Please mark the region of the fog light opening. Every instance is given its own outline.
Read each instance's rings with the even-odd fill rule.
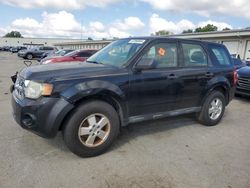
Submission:
[[[25,114],[22,120],[23,125],[29,128],[32,128],[30,127],[34,126],[35,120],[34,116],[29,114]]]

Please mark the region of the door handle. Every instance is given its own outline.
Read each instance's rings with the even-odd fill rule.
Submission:
[[[171,74],[166,77],[169,79],[176,79],[178,77],[174,74]]]
[[[210,72],[208,72],[204,75],[209,78],[214,76],[214,74]]]

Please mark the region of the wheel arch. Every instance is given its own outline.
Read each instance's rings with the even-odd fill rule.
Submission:
[[[127,110],[126,105],[123,99],[115,93],[111,91],[105,90],[100,91],[100,92],[93,95],[82,96],[82,97],[74,101],[74,108],[66,114],[59,128],[59,130],[63,130],[62,129],[65,124],[67,120],[71,115],[74,110],[80,106],[87,103],[91,101],[102,101],[107,103],[113,107],[116,111],[118,115],[120,123],[120,126],[125,126],[127,123],[128,122],[127,117]]]
[[[227,106],[229,102],[229,91],[230,93],[229,85],[225,82],[219,82],[213,85],[209,88],[206,91],[206,95],[202,98],[201,105],[202,105],[208,96],[214,91],[218,91],[222,93],[225,97],[226,103]]]

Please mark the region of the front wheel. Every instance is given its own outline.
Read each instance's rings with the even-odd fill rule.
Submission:
[[[222,93],[218,91],[214,91],[208,96],[203,105],[201,112],[197,114],[197,118],[200,123],[207,126],[213,126],[219,123],[224,114],[225,108],[225,97]]]
[[[107,103],[100,101],[93,101],[84,104],[75,109],[71,114],[65,125],[63,130],[63,134],[64,140],[69,149],[75,154],[81,157],[89,157],[96,156],[105,152],[111,145],[113,143],[119,132],[119,120],[118,115],[116,111],[112,106]]]
[[[31,60],[33,59],[33,55],[29,53],[29,54],[26,55],[26,59]]]

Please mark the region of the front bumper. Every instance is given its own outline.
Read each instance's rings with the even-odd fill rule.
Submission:
[[[250,90],[247,90],[243,88],[239,87],[238,88],[237,86],[236,91],[235,93],[240,95],[249,96],[250,96]]]
[[[68,113],[74,106],[62,98],[54,98],[46,97],[48,98],[43,97],[37,100],[24,99],[20,100],[15,96],[15,92],[13,92],[12,97],[12,104],[13,114],[14,118],[19,125],[23,128],[33,132],[41,136],[46,138],[50,138],[55,137],[61,125],[63,120]]]
[[[250,78],[246,77],[243,77],[239,76],[238,81],[236,88],[236,94],[244,95],[246,96],[250,96]]]

